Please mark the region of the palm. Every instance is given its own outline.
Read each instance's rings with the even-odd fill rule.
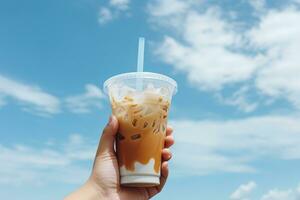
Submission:
[[[115,156],[113,155],[108,155],[106,156],[99,156],[94,164],[98,167],[96,167],[94,172],[95,177],[97,177],[96,182],[101,185],[101,188],[108,192],[113,193],[120,199],[147,199],[154,195],[160,191],[159,187],[143,188],[124,187],[119,185],[119,172],[117,160]]]
[[[115,152],[102,152],[100,154],[98,150],[94,165],[93,176],[97,185],[101,188],[108,193],[113,195],[116,199],[124,200],[125,199],[148,199],[160,192],[166,180],[168,173],[167,160],[169,160],[171,156],[170,152],[167,148],[162,151],[162,157],[163,163],[161,167],[162,170],[161,183],[159,186],[153,187],[137,188],[120,186],[119,177],[119,169],[117,160]],[[165,141],[165,148],[170,147],[174,142],[172,135],[171,137],[172,132],[172,128],[168,128]]]

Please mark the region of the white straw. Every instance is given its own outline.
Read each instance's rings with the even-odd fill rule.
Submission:
[[[145,39],[142,37],[139,38],[138,53],[137,68],[137,72],[143,72],[144,70],[143,71],[144,65],[144,53]],[[136,85],[138,90],[142,90],[143,87],[142,78],[138,78],[137,81]]]

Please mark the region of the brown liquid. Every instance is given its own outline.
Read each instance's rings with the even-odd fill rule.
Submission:
[[[134,163],[138,162],[142,164],[147,164],[152,159],[154,159],[154,171],[159,174],[161,162],[161,153],[164,143],[164,139],[166,131],[167,117],[169,105],[169,102],[158,95],[153,95],[150,97],[144,99],[142,103],[135,103],[131,97],[125,96],[121,102],[117,102],[112,98],[112,107],[113,113],[117,118],[119,122],[119,127],[116,146],[117,148],[117,156],[120,167],[125,166],[126,170],[134,171],[135,169]]]

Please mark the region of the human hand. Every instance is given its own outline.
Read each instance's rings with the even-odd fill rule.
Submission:
[[[137,188],[131,187],[125,187],[120,185],[119,170],[116,154],[114,148],[114,144],[116,135],[118,128],[118,122],[116,118],[112,116],[103,131],[99,144],[95,159],[92,173],[90,177],[86,183],[78,190],[68,196],[65,200],[72,200],[74,199],[79,200],[83,199],[88,200],[107,199],[120,200],[132,200],[130,199],[139,200],[139,199],[144,200],[149,199],[160,192],[164,186],[166,182],[168,176],[169,170],[168,165],[168,161],[173,156],[168,148],[174,144],[174,140],[172,134],[172,128],[168,127],[166,133],[164,150],[163,148],[162,153],[162,159],[161,172],[160,185],[152,187]]]

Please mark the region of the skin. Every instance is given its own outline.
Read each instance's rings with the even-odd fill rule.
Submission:
[[[163,148],[162,153],[162,159],[161,172],[160,185],[155,187],[136,188],[126,187],[120,186],[118,162],[117,161],[116,154],[114,147],[115,138],[118,128],[118,123],[117,119],[113,116],[111,116],[109,121],[103,131],[98,147],[91,175],[84,185],[66,197],[65,200],[98,200],[102,199],[117,200],[145,200],[149,199],[159,193],[163,188],[166,182],[169,173],[168,162],[172,156],[171,152],[169,148],[174,144],[174,140],[172,134],[172,128],[168,127],[166,133],[164,150]]]

